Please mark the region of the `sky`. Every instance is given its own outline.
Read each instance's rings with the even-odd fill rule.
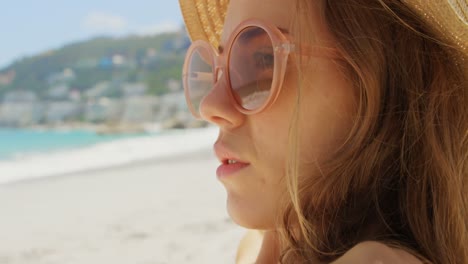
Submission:
[[[96,36],[124,36],[130,34],[137,34],[146,35],[179,29],[184,24],[179,8],[177,0],[77,0],[73,1],[55,0],[1,0],[0,5],[0,69],[4,68],[17,59],[60,47],[66,44],[89,39]]]

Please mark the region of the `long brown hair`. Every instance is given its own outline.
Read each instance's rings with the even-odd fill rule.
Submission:
[[[284,249],[281,258],[281,263],[299,263],[314,260],[329,262],[337,259],[359,242],[370,240],[381,242],[393,247],[403,248],[428,263],[468,263],[468,99],[466,57],[449,43],[438,37],[436,30],[431,27],[401,1],[391,0],[324,0],[321,12],[324,20],[332,33],[343,56],[343,67],[354,85],[358,100],[355,124],[346,142],[328,162],[320,164],[321,177],[302,177],[298,163],[297,124],[291,126],[291,151],[287,181],[289,198],[281,221],[280,236]],[[307,12],[312,6],[311,0],[297,0],[296,7],[298,14],[296,24],[297,37],[308,38],[298,33],[308,27]],[[303,113],[296,111],[295,121]]]

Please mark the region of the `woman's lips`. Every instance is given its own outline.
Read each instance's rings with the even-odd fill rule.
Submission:
[[[251,164],[246,163],[238,162],[234,163],[224,163],[220,165],[217,169],[216,173],[219,178],[227,177],[234,174],[239,171],[249,166]]]
[[[225,177],[233,174],[246,167],[250,165],[247,161],[242,160],[235,151],[233,151],[222,142],[217,141],[214,146],[214,150],[218,159],[222,164],[218,167],[217,172],[217,177]]]

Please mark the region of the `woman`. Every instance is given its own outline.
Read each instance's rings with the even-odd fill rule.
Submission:
[[[311,0],[230,0],[179,0],[189,34],[194,41],[187,54],[184,71],[184,82],[188,104],[194,115],[219,126],[220,132],[214,148],[221,164],[216,173],[227,190],[227,209],[233,220],[246,228],[261,230],[262,243],[252,262],[269,263],[468,263],[468,163],[467,14],[467,2],[463,0],[345,0],[341,1]]]

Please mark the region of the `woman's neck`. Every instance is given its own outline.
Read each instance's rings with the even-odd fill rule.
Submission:
[[[262,243],[261,248],[259,254],[255,263],[258,264],[266,264],[277,263],[279,262],[280,250],[279,245],[278,234],[274,231],[265,231],[264,234]]]

